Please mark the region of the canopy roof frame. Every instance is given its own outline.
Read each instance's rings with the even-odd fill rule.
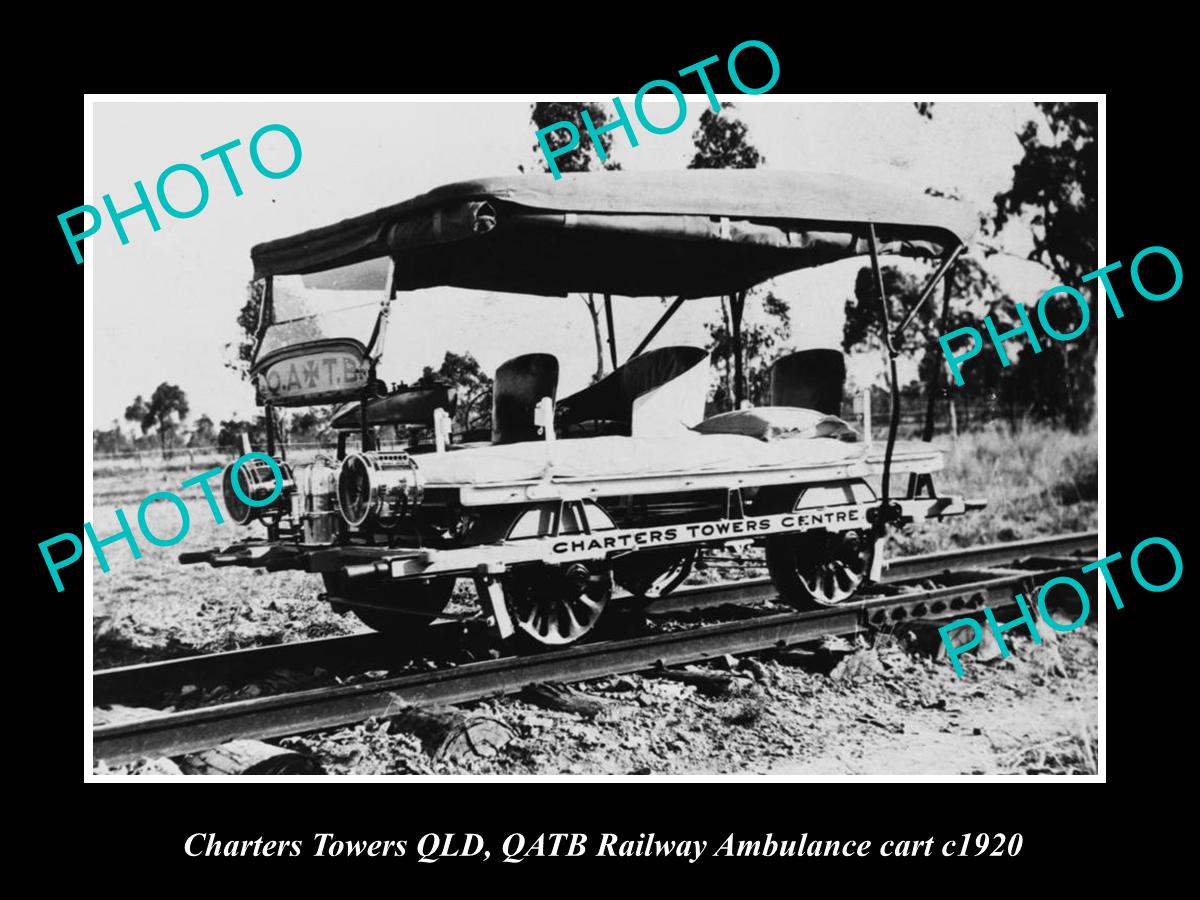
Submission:
[[[486,179],[443,186],[410,200],[328,226],[257,245],[251,250],[257,275],[307,274],[389,255],[398,262],[393,286],[400,291],[443,285],[560,296],[576,292],[635,296],[682,295],[692,298],[727,295],[788,271],[868,253],[863,238],[870,222],[889,252],[930,257],[966,240],[978,225],[978,219],[960,203],[841,175],[751,170],[689,170],[682,172],[578,174],[555,182],[540,176]]]

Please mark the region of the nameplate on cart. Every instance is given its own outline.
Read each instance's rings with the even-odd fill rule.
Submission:
[[[550,548],[552,555],[562,556],[619,550],[635,550],[651,547],[712,541],[725,541],[731,538],[750,538],[770,534],[815,530],[844,531],[870,527],[865,514],[874,504],[856,504],[764,516],[639,529],[617,529],[585,535],[562,536],[553,541]]]
[[[368,382],[368,365],[360,345],[350,341],[323,341],[305,348],[297,347],[269,355],[254,366],[253,375],[260,402],[281,405],[300,405],[332,399],[338,399],[358,396]]]

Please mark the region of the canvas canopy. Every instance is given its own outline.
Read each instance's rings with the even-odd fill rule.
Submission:
[[[921,257],[938,256],[969,239],[978,223],[975,214],[961,203],[840,175],[744,170],[691,170],[680,172],[567,174],[558,182],[545,175],[485,179],[443,186],[418,197],[352,219],[252,248],[256,276],[313,273],[389,255],[395,259],[394,284],[398,291],[445,286],[544,295],[590,292],[632,296],[710,296],[742,290],[778,274],[867,253],[866,226],[873,223],[884,253]]]

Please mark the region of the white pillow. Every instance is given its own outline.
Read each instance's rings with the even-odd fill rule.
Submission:
[[[836,416],[825,414],[815,410],[793,407],[759,407],[722,413],[706,419],[692,429],[702,434],[735,434],[753,437],[769,442],[777,439],[830,437],[846,441],[859,441],[859,435],[848,423]]]

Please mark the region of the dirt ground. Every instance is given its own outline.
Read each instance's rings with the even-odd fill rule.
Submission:
[[[617,676],[580,686],[589,696],[604,701],[604,709],[593,718],[541,708],[516,698],[472,704],[472,712],[497,719],[515,733],[515,739],[492,758],[433,762],[411,735],[389,733],[387,722],[371,722],[317,736],[288,739],[281,743],[313,755],[328,772],[370,774],[625,774],[662,775],[757,773],[798,780],[836,775],[906,777],[984,774],[1094,774],[1096,770],[1096,631],[1089,627],[1036,647],[1027,638],[1012,642],[1013,657],[968,665],[965,678],[957,679],[948,663],[908,653],[897,644],[855,649],[827,673],[774,661],[738,660],[733,695],[713,698],[692,686],[647,675]]]
[[[1097,711],[1096,632],[1089,626],[1039,646],[1018,638],[1013,658],[985,662],[966,656],[967,677],[957,680],[949,663],[904,650],[898,643],[831,648],[842,662],[831,671],[773,661],[731,661],[737,679],[730,697],[706,697],[691,686],[644,675],[621,676],[582,686],[606,705],[592,720],[506,698],[474,707],[506,724],[517,737],[495,757],[458,763],[434,762],[409,735],[388,733],[387,723],[376,722],[286,742],[312,752],[330,773],[624,773],[769,772],[793,779],[835,774],[932,775],[1007,772],[1094,773]],[[94,562],[94,666],[100,667],[366,630],[354,617],[337,615],[316,599],[323,587],[318,576],[178,564],[178,552],[230,544],[246,530],[230,523],[216,525],[199,491],[189,490],[190,533],[179,545],[164,549],[142,544],[143,558],[132,560],[124,544],[111,546],[108,574]],[[940,490],[989,498],[989,509],[948,523],[922,524],[892,543],[891,556],[1096,528],[1095,437],[1032,428],[1021,435],[965,435],[951,448]],[[151,468],[96,473],[93,524],[101,537],[116,531],[115,506],[132,518],[141,499],[154,490],[175,489],[196,470]],[[163,536],[178,531],[178,512],[161,502],[148,513],[149,526]]]

